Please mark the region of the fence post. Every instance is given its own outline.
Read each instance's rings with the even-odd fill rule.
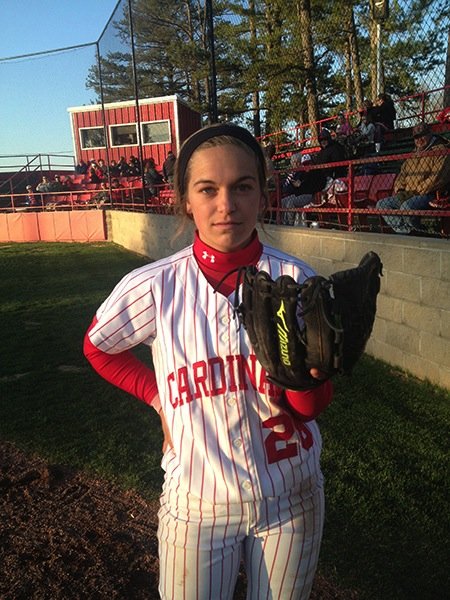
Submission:
[[[353,165],[352,161],[349,161],[348,172],[348,180],[349,178],[348,186],[348,204],[347,225],[349,232],[352,226],[352,208],[354,193],[354,182]]]

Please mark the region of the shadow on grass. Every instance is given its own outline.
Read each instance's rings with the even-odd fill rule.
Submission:
[[[360,600],[445,600],[449,587],[448,515],[450,511],[449,474],[450,393],[419,381],[366,356],[358,365],[351,379],[337,379],[335,400],[319,420],[324,442],[322,465],[326,480],[327,512],[319,570],[343,588],[362,590]],[[81,352],[83,335],[98,305],[125,273],[145,263],[145,259],[111,245],[52,244],[24,245],[0,249],[1,266],[0,293],[3,301],[0,307],[3,341],[0,347],[0,437],[51,461],[76,467],[119,484],[123,489],[132,488],[152,500],[159,494],[162,481],[160,466],[161,433],[158,418],[154,411],[103,382],[89,367]],[[147,351],[139,354],[148,359]]]
[[[337,573],[342,584],[364,589],[363,598],[382,600],[444,600],[450,587],[448,533],[449,492],[448,483],[449,461],[448,444],[450,425],[450,394],[410,377],[366,356],[357,367],[352,378],[336,381],[335,401],[319,419],[324,442],[322,465],[326,480],[327,511],[321,565],[324,572]]]

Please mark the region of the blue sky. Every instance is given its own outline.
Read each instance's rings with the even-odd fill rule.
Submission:
[[[0,155],[32,154],[73,151],[68,107],[89,104],[93,98],[93,93],[85,89],[85,81],[89,67],[95,62],[95,45],[62,53],[27,58],[11,61],[0,60]],[[116,0],[0,0],[0,59],[96,42],[101,34],[118,1]]]

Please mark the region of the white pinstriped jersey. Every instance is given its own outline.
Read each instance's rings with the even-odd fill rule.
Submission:
[[[233,294],[228,298],[215,292],[201,271],[193,254],[194,247],[190,246],[173,255],[135,270],[122,279],[98,310],[97,315],[98,322],[90,333],[90,340],[102,351],[115,354],[143,343],[151,346],[160,398],[173,443],[173,449],[167,451],[162,463],[172,488],[177,486],[215,504],[254,501],[278,495],[300,485],[306,494],[321,484],[320,459],[321,437],[315,420],[305,424],[295,420],[277,405],[282,390],[266,381],[265,372],[256,360],[246,333],[233,316]],[[299,282],[314,274],[309,266],[297,259],[269,246],[265,246],[256,268],[266,270],[274,279],[282,274],[290,275]]]

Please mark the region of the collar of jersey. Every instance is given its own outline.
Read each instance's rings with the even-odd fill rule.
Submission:
[[[244,248],[234,252],[226,253],[213,249],[199,238],[198,231],[195,232],[193,251],[195,257],[200,266],[219,272],[224,274],[233,269],[242,266],[256,265],[262,253],[262,245],[258,238],[257,231],[254,229],[250,243]]]

